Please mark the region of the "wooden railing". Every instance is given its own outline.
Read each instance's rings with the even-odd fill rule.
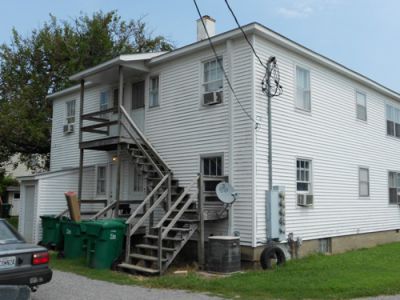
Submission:
[[[111,113],[115,113],[117,111],[114,107],[109,109],[95,112],[82,115],[81,117],[82,121],[88,121],[97,122],[97,124],[84,126],[81,127],[81,131],[108,135],[110,132],[110,127],[118,124],[118,120],[110,120],[110,118],[106,118],[107,114]],[[100,128],[105,128],[103,127],[107,128],[105,130]]]

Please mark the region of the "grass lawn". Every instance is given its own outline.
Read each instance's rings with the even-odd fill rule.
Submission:
[[[17,216],[13,216],[7,219],[6,219],[17,231],[18,229],[18,220],[19,220]]]
[[[97,270],[86,268],[83,260],[75,260],[57,259],[55,254],[52,254],[51,266],[55,269],[83,275],[93,279],[103,280],[126,285],[138,285],[156,288],[181,289],[199,292],[204,292],[229,298],[254,299],[270,299],[274,298],[285,299],[340,299],[400,293],[400,243],[393,243],[369,249],[364,249],[333,256],[327,256],[317,255],[287,263],[284,267],[271,271],[250,271],[223,278],[207,278],[192,272],[187,275],[179,275],[167,274],[161,277],[155,277],[145,278],[107,270]]]

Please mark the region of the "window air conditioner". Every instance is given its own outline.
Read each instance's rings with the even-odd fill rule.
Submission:
[[[302,206],[312,206],[313,204],[313,195],[303,194],[298,194],[297,197],[297,205]]]
[[[215,91],[217,92],[212,92],[203,94],[203,104],[206,105],[213,105],[217,104],[222,103],[223,97],[223,92],[221,91]]]
[[[67,124],[63,126],[63,132],[66,133],[73,133],[74,131],[74,124]]]

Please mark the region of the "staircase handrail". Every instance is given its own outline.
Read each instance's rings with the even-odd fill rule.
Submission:
[[[125,108],[121,105],[120,108],[122,114],[125,118],[129,124],[134,130],[139,137],[146,146],[157,158],[162,165],[166,170],[170,171],[169,167],[168,166],[161,156],[147,139],[131,118]]]

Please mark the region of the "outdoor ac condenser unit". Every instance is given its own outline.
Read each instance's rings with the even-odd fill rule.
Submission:
[[[313,205],[313,195],[305,194],[298,194],[297,197],[297,204],[300,206],[309,206]]]

